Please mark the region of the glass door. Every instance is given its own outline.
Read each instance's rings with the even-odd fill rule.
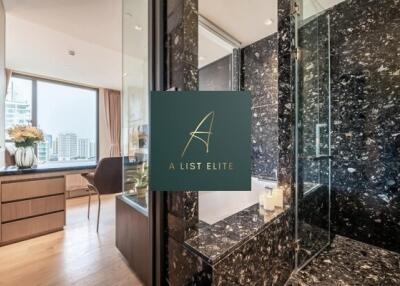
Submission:
[[[326,246],[330,243],[330,182],[331,170],[330,165],[331,155],[330,132],[331,126],[330,105],[330,54],[329,15],[316,0],[304,0],[298,2],[295,7],[296,19],[296,54],[295,58],[296,76],[296,110],[296,238],[298,245],[296,256],[296,269],[300,268],[306,264]]]

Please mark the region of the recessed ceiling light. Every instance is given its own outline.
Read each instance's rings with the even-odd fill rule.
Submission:
[[[272,24],[273,22],[273,20],[269,18],[265,20],[264,23],[267,27],[268,26]]]
[[[138,31],[142,31],[143,27],[142,29],[142,26],[137,25],[136,24],[134,28],[136,28],[134,29]]]
[[[128,74],[127,73],[123,73],[123,77],[126,77]]]
[[[206,59],[202,56],[199,56],[198,60],[199,58],[199,61],[202,61]]]

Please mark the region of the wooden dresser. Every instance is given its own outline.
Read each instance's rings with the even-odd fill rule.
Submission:
[[[93,168],[88,168],[78,169],[74,168],[63,171],[50,169],[41,169],[37,172],[19,170],[5,173],[0,171],[0,245],[3,245],[23,240],[63,229],[66,222],[66,212],[65,208],[66,190],[66,176],[68,175],[93,171]]]

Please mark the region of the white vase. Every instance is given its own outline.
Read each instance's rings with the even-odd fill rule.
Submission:
[[[34,163],[35,154],[34,153],[34,149],[32,146],[28,146],[26,147],[17,147],[16,151],[15,152],[15,159],[16,165],[20,168],[31,168]]]

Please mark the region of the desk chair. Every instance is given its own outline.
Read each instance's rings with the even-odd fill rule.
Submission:
[[[106,194],[111,194],[118,193],[122,192],[122,157],[110,157],[108,158],[104,158],[100,160],[95,171],[91,173],[83,174],[82,175],[88,182],[88,190],[89,194],[88,205],[88,213],[87,215],[89,220],[90,211],[91,197],[92,192],[96,193],[98,198],[97,228],[97,233],[99,229],[99,225],[101,202],[101,195]]]

